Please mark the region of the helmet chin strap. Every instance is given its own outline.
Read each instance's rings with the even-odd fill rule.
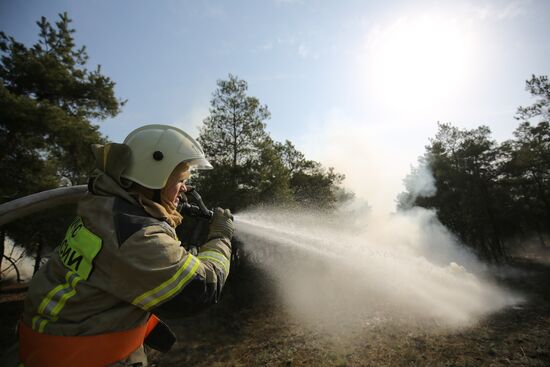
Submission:
[[[161,199],[161,189],[157,189],[153,190],[153,201],[157,202],[158,204],[162,204]]]

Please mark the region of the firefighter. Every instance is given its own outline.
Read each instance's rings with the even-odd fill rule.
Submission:
[[[47,262],[34,277],[30,285],[19,330],[19,358],[24,367],[47,366],[147,366],[144,344],[162,351],[167,351],[176,339],[170,329],[154,315],[155,310],[164,309],[183,313],[216,303],[230,270],[231,240],[234,231],[233,218],[229,210],[215,209],[209,228],[208,239],[195,256],[185,251],[177,237],[175,228],[184,219],[176,209],[182,193],[186,193],[186,181],[190,175],[190,169],[212,169],[199,144],[181,129],[165,125],[146,125],[131,132],[122,144],[97,145],[93,147],[97,168],[88,185],[89,192],[78,203],[77,216],[67,229],[65,237]]]

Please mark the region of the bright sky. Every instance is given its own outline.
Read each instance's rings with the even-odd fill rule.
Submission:
[[[55,22],[58,13],[67,11],[74,22],[76,43],[87,46],[91,64],[101,64],[103,72],[115,81],[117,96],[129,100],[119,117],[100,123],[101,131],[114,141],[122,141],[130,130],[147,123],[176,124],[196,137],[197,127],[208,113],[209,101],[217,80],[235,74],[249,82],[249,93],[268,106],[272,114],[267,129],[277,141],[289,139],[310,158],[335,167],[347,176],[345,184],[375,207],[391,210],[396,194],[402,190],[401,181],[435,132],[437,121],[450,122],[462,128],[473,128],[483,124],[490,126],[497,141],[510,138],[518,123],[512,118],[518,106],[533,103],[524,89],[525,81],[532,75],[550,75],[550,0],[411,1],[314,1],[310,0],[222,1],[152,1],[110,0],[82,1],[0,0],[0,30],[30,45],[38,39],[36,21],[43,15]]]

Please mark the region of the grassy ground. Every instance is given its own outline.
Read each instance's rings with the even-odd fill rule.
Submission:
[[[269,280],[257,272],[242,272],[235,275],[220,304],[195,317],[166,320],[180,338],[171,351],[165,354],[154,352],[150,354],[151,364],[162,367],[175,366],[550,366],[550,265],[535,260],[517,260],[511,265],[525,275],[501,280],[504,286],[518,290],[528,298],[528,302],[520,306],[503,310],[466,329],[451,332],[441,329],[436,325],[416,325],[412,323],[388,322],[354,327],[352,332],[345,330],[327,333],[321,327],[305,326],[292,318],[277,301]],[[2,315],[0,347],[3,351],[11,343],[13,326],[21,310],[21,300],[4,294],[0,301],[0,311]]]
[[[550,265],[529,260],[517,260],[511,265],[522,272],[523,276],[501,280],[503,286],[518,290],[528,298],[528,302],[492,315],[471,327],[457,331],[449,332],[435,325],[419,325],[412,322],[402,323],[398,321],[354,327],[352,332],[346,330],[326,332],[320,327],[306,326],[293,320],[275,300],[268,281],[257,281],[247,285],[244,295],[229,289],[222,304],[193,319],[169,320],[180,340],[168,354],[153,354],[150,361],[157,366],[434,366],[550,366]]]

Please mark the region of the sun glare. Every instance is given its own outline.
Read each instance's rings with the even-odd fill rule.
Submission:
[[[378,103],[403,109],[414,110],[430,108],[451,98],[460,92],[460,88],[470,71],[470,64],[472,56],[472,38],[469,31],[460,25],[457,21],[431,16],[424,16],[415,18],[402,18],[386,28],[378,28],[371,33],[368,40],[366,59],[368,64],[367,83],[369,93]]]

